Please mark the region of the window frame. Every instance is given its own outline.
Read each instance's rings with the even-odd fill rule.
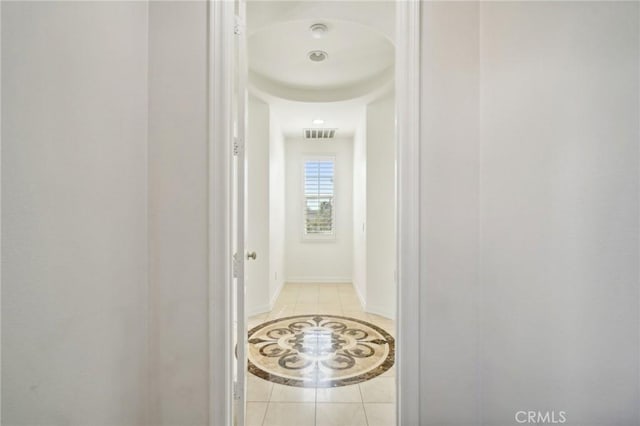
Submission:
[[[300,229],[303,242],[334,242],[337,238],[336,208],[337,188],[336,182],[337,170],[337,165],[335,153],[321,154],[306,154],[302,156],[301,169],[301,215],[302,221]],[[312,162],[315,161],[331,161],[333,164],[333,183],[332,206],[332,226],[331,233],[314,234],[310,234],[306,232],[307,200],[305,192],[306,175],[305,171],[307,162]]]

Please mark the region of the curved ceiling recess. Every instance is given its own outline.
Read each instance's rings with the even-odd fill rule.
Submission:
[[[389,88],[393,82],[394,47],[386,34],[369,26],[349,21],[317,19],[299,19],[291,21],[273,23],[251,32],[248,39],[250,82],[254,90],[283,99],[308,102],[329,102],[360,98]]]

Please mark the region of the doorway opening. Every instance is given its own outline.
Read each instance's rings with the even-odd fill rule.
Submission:
[[[321,2],[247,2],[246,7],[246,118],[244,153],[244,222],[246,259],[244,269],[244,306],[247,335],[244,350],[247,359],[244,425],[307,425],[340,424],[351,425],[396,424],[396,372],[395,368],[396,304],[396,180],[394,2],[367,2],[351,3]]]
[[[249,104],[247,85],[252,84],[252,96],[264,103],[269,103],[261,96],[275,96],[291,101],[310,102],[301,96],[301,91],[272,84],[268,79],[261,78],[247,66],[247,40],[250,36],[252,21],[247,25],[244,1],[226,2],[211,0],[209,9],[210,63],[209,105],[213,115],[210,124],[210,226],[209,245],[212,255],[210,259],[210,424],[246,424],[247,376],[248,331],[245,298],[252,295],[245,293],[245,266],[258,259],[264,259],[257,250],[246,247],[245,230],[247,224],[245,174],[246,166],[244,149],[248,131],[247,111]],[[396,182],[396,257],[397,307],[396,324],[395,349],[396,412],[392,424],[418,424],[420,412],[419,357],[419,238],[419,214],[420,198],[419,183],[420,51],[420,2],[401,2],[390,8],[389,17],[395,12],[395,27],[387,38],[395,43],[395,71],[390,84],[395,90]],[[375,94],[380,85],[372,78],[348,89],[329,87],[314,92],[316,104],[347,104]],[[374,27],[383,19],[364,12],[362,8],[378,2],[327,2],[324,19],[355,22],[360,25]],[[295,11],[307,13],[304,19],[318,20],[317,8],[304,12],[304,4],[289,2],[263,2],[261,11],[252,15],[264,23],[293,16]],[[335,187],[335,214],[332,205],[331,217],[335,219],[336,237],[340,235],[338,212],[342,205],[337,203],[341,188]],[[304,58],[322,64],[332,52],[324,51],[326,55],[316,52]],[[278,302],[272,295],[264,313],[272,310]],[[323,213],[316,212],[316,219],[327,217],[327,204]],[[287,292],[284,282],[279,294],[295,293],[295,288]],[[316,130],[315,135],[333,132],[324,126],[322,132]],[[269,115],[269,132],[279,126],[271,126],[271,118],[277,115]],[[313,128],[309,126],[307,134],[314,138]],[[274,273],[269,279],[285,279]],[[364,233],[371,229],[365,220]],[[332,285],[340,294],[339,282]],[[373,425],[376,417],[372,416],[367,422]],[[353,197],[348,205],[355,206]],[[333,136],[341,137],[337,129]],[[264,88],[262,95],[255,90]],[[318,296],[321,287],[317,282]],[[355,143],[355,131],[351,143]],[[317,245],[329,243],[317,241]],[[251,275],[250,265],[246,272]]]

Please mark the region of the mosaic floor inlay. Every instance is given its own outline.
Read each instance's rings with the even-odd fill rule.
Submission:
[[[252,374],[275,383],[301,387],[333,387],[349,385],[365,381],[384,373],[394,364],[395,350],[393,337],[383,329],[366,321],[342,316],[314,314],[312,315],[299,315],[268,321],[257,326],[249,331],[249,370]]]

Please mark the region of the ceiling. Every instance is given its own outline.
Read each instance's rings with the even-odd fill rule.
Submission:
[[[271,105],[271,113],[277,117],[283,134],[288,137],[302,137],[303,129],[308,128],[337,128],[336,137],[350,137],[354,134],[356,127],[361,121],[365,107],[359,102],[306,103],[302,102],[293,102],[286,101],[276,103]],[[316,119],[321,119],[325,122],[319,125],[312,122]]]
[[[303,128],[315,127],[338,128],[336,137],[351,136],[362,118],[365,105],[392,90],[394,83],[394,1],[274,1],[252,0],[247,2],[247,38],[249,74],[249,85],[252,93],[270,104],[272,112],[278,119],[286,136],[301,136]],[[316,23],[326,24],[328,31],[322,38],[314,38],[309,27]],[[309,51],[323,50],[329,55],[325,61],[315,62],[308,59]],[[324,119],[324,125],[313,125],[313,119]]]
[[[248,38],[249,68],[254,72],[278,84],[300,89],[341,89],[365,81],[381,74],[393,65],[394,57],[394,49],[392,43],[382,34],[370,27],[352,22],[317,19],[315,20],[300,20],[272,25],[254,33]],[[324,24],[329,28],[325,36],[319,39],[314,38],[310,30],[311,25],[318,22]],[[328,58],[320,63],[309,60],[308,53],[317,50],[327,52]]]
[[[249,36],[266,27],[280,23],[306,19],[311,20],[321,19],[326,20],[336,20],[353,22],[368,26],[375,29],[386,36],[389,40],[393,40],[395,36],[395,23],[394,19],[395,5],[394,0],[385,1],[381,0],[328,0],[324,1],[308,0],[287,0],[283,1],[261,0],[247,0],[247,24]]]

